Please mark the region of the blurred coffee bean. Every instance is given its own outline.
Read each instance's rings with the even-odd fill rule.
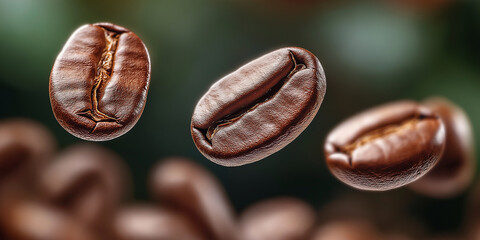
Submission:
[[[369,223],[365,221],[357,220],[345,220],[341,221],[328,222],[316,230],[311,240],[387,240],[386,238],[382,237],[375,227]]]
[[[411,208],[415,204],[416,200],[415,196],[408,191],[393,191],[386,194],[372,194],[371,192],[355,191],[350,191],[344,194],[337,194],[332,200],[327,203],[322,205],[319,210],[318,218],[320,222],[340,222],[361,219],[366,220],[377,228],[386,233],[399,233],[413,237],[417,239],[426,234],[427,230],[422,222],[416,217],[412,215]]]
[[[110,221],[113,213],[119,204],[124,198],[130,187],[130,183],[129,178],[119,156],[109,150],[99,146],[91,144],[79,144],[68,148],[59,154],[54,161],[47,166],[41,174],[39,181],[42,199],[62,209],[66,212],[74,216],[83,223],[93,228],[98,232],[103,232],[106,224]]]
[[[466,215],[465,213],[464,228],[466,233],[468,237],[468,240],[480,240],[480,181],[477,181],[473,190],[469,195],[469,197],[465,209]]]
[[[480,221],[479,219],[479,223],[471,229],[471,231],[469,232],[467,236],[467,240],[480,240]]]
[[[437,165],[427,174],[418,180],[409,185],[411,189],[417,192],[431,197],[440,198],[446,198],[455,196],[464,191],[472,181],[476,165],[476,161],[474,151],[473,130],[467,115],[460,107],[444,98],[430,98],[423,102],[423,104],[439,115],[444,123],[446,132],[446,141],[445,150]]]
[[[348,119],[331,131],[326,139],[325,148],[326,161],[329,169],[339,180],[353,187],[364,190],[383,191],[397,188],[417,180],[429,171],[439,160],[443,152],[445,144],[445,130],[441,119],[429,109],[411,101],[398,101],[367,110]]]
[[[116,240],[207,240],[204,233],[188,218],[184,215],[178,212],[172,210],[145,205],[135,205],[122,208],[117,212],[113,222],[113,232]]]
[[[38,202],[20,199],[16,199],[16,201],[12,201],[7,204],[2,206],[0,217],[0,231],[5,236],[5,240],[93,240],[98,239],[87,230],[87,228],[70,216],[56,209]]]
[[[180,211],[190,218],[194,219],[201,228],[208,232],[208,239],[215,240],[235,240],[237,235],[236,230],[235,215],[230,203],[225,193],[223,188],[215,177],[200,166],[187,159],[178,158],[172,158],[164,159],[160,164],[156,166],[151,176],[151,187],[154,198],[165,205],[164,206]]]
[[[0,121],[0,192],[12,190],[20,190],[18,188],[27,186],[31,188],[31,183],[37,172],[47,161],[51,159],[56,148],[56,143],[54,138],[50,132],[42,125],[31,120],[23,119],[10,119]]]
[[[283,197],[264,201],[255,204],[244,211],[240,218],[239,227],[241,232],[240,235],[242,240],[305,240],[310,234],[315,222],[315,212],[312,208],[302,201],[294,198]]]

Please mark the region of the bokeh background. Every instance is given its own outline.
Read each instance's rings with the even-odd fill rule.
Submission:
[[[167,156],[186,156],[208,168],[220,179],[238,212],[260,199],[286,195],[298,197],[308,202],[320,212],[333,209],[332,205],[345,203],[354,211],[365,208],[361,203],[373,205],[371,212],[381,225],[396,224],[401,232],[403,227],[422,233],[446,233],[460,231],[467,211],[470,191],[452,199],[436,200],[418,195],[405,188],[379,193],[357,191],[342,184],[329,173],[325,165],[322,147],[326,133],[343,119],[366,108],[397,99],[421,100],[434,95],[444,96],[465,109],[473,124],[478,150],[480,145],[480,0],[374,0],[368,1],[306,0],[105,0],[68,1],[64,0],[0,0],[0,118],[23,117],[34,119],[46,125],[58,139],[60,149],[82,141],[65,132],[56,121],[51,110],[48,93],[48,78],[55,58],[72,32],[82,24],[106,21],[127,27],[139,35],[149,50],[152,63],[152,78],[145,111],[136,126],[127,134],[111,141],[99,143],[116,151],[123,157],[134,179],[134,199],[145,200],[149,198],[147,186],[148,174],[155,163]],[[199,153],[192,142],[189,130],[191,114],[197,101],[213,82],[247,62],[270,51],[286,46],[298,46],[311,50],[320,60],[327,75],[327,91],[324,102],[312,124],[293,142],[279,152],[259,162],[242,167],[228,168],[213,164]]]

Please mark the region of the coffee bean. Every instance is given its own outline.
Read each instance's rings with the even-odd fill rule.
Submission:
[[[444,98],[431,98],[422,103],[440,116],[445,126],[446,132],[446,143],[445,150],[437,165],[427,174],[418,180],[409,185],[409,187],[419,193],[436,198],[446,198],[455,196],[465,190],[472,181],[476,167],[476,160],[474,152],[473,135],[473,131],[467,115],[461,108]]]
[[[153,171],[151,179],[151,187],[154,198],[161,202],[163,206],[179,210],[187,216],[194,220],[196,224],[208,233],[208,239],[215,240],[237,240],[237,231],[235,217],[231,204],[227,197],[223,188],[216,178],[203,168],[189,160],[182,158],[176,157],[163,160]]]
[[[310,234],[315,222],[315,211],[308,205],[302,201],[294,198],[286,197],[279,197],[257,203],[245,210],[240,219],[239,226],[241,233],[241,239],[252,240],[302,240],[307,239]]]
[[[191,133],[195,144],[202,154],[215,163],[226,166],[238,166],[254,162],[262,159],[281,149],[294,140],[309,124],[313,119],[322,103],[326,88],[325,75],[318,59],[310,52],[301,48],[291,47],[277,50],[256,59],[216,82],[198,102],[193,113],[191,124]]]
[[[99,141],[109,140],[123,135],[133,127],[140,117],[145,105],[150,79],[150,59],[146,48],[140,38],[128,29],[109,23],[97,23],[82,26],[74,32],[56,59],[50,77],[50,100],[55,117],[62,127],[75,136],[86,140]]]
[[[50,132],[42,125],[31,120],[23,119],[9,119],[0,121],[0,192],[24,189],[31,193],[32,187],[31,181],[36,177],[38,170],[51,159],[56,149],[56,143],[54,138]]]
[[[328,135],[325,145],[326,162],[331,172],[339,179],[349,185],[359,189],[380,191],[396,188],[415,181],[432,169],[442,155],[445,144],[445,130],[441,119],[429,109],[411,101],[401,101],[388,104],[368,110],[349,119],[339,125]]]
[[[20,199],[16,199],[7,203],[4,202],[0,209],[0,230],[1,234],[7,237],[4,239],[27,240],[41,240],[45,239],[52,240],[92,240],[99,239],[84,226],[68,215],[48,205],[32,200]]]
[[[121,163],[121,158],[112,152],[99,146],[91,144],[79,144],[68,148],[58,155],[54,161],[47,165],[41,173],[39,180],[40,197],[46,202],[64,211],[93,230],[100,235],[107,235],[110,233],[105,232],[107,223],[111,220],[112,215],[124,198],[130,186],[130,182],[125,168]]]
[[[177,240],[207,240],[203,233],[191,220],[180,213],[173,210],[145,205],[135,205],[121,208],[117,213],[112,225],[115,240]]]
[[[388,239],[390,240],[394,238],[386,238],[380,234],[378,230],[370,223],[365,221],[352,219],[350,220],[342,220],[332,221],[324,224],[315,231],[311,240],[375,240]]]

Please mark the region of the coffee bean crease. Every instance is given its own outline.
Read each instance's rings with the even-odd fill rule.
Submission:
[[[97,123],[102,121],[111,122],[118,122],[117,118],[109,116],[98,109],[99,104],[98,99],[99,91],[102,85],[104,85],[111,77],[112,70],[114,62],[114,56],[118,44],[119,34],[116,33],[103,28],[105,32],[105,37],[106,45],[101,57],[96,74],[94,86],[91,93],[92,109],[77,113],[78,115],[86,117]],[[93,133],[97,124],[90,132]]]
[[[227,115],[210,126],[207,130],[203,129],[198,129],[203,132],[208,142],[211,144],[211,141],[216,132],[221,128],[229,125],[235,122],[248,113],[253,111],[261,104],[266,102],[275,97],[275,96],[283,85],[296,73],[306,68],[306,67],[303,63],[298,64],[293,53],[290,50],[289,52],[293,66],[290,72],[275,85],[271,88],[262,96],[251,102],[252,103],[232,114]]]

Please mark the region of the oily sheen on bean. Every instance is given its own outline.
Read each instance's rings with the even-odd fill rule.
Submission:
[[[328,135],[325,145],[326,162],[331,172],[340,180],[349,185],[360,189],[381,191],[399,187],[415,181],[432,169],[440,158],[443,152],[445,144],[445,131],[443,123],[439,117],[430,110],[412,101],[400,101],[381,106],[368,110],[353,117],[340,124]]]
[[[121,136],[132,128],[141,116],[145,105],[150,79],[150,62],[149,55],[145,46],[139,37],[128,29],[109,23],[97,23],[82,26],[73,33],[58,56],[53,66],[50,78],[50,99],[54,115],[62,127],[75,136],[86,140],[97,141],[105,141]]]
[[[252,61],[214,83],[197,104],[194,110],[191,123],[191,133],[195,144],[199,150],[205,157],[218,164],[226,166],[238,166],[254,162],[262,159],[281,149],[294,140],[309,124],[313,119],[322,103],[326,88],[325,76],[321,64],[315,56],[305,49],[294,47],[289,47],[274,51]]]

